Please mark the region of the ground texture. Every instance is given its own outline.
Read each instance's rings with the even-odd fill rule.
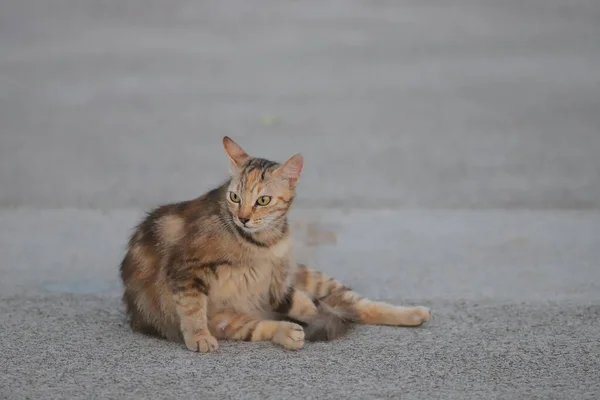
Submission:
[[[175,1],[7,0],[0,7],[0,399],[142,398],[485,399],[499,398],[592,399],[600,395],[600,15],[600,3],[592,0],[427,1]],[[130,333],[120,301],[119,264],[128,234],[145,210],[161,203],[195,197],[224,180],[228,165],[219,140],[229,134],[252,154],[280,160],[302,151],[306,163],[293,216],[298,260],[317,266],[370,297],[401,304],[421,304],[433,308],[434,318],[420,329],[357,326],[346,338],[289,352],[268,343],[222,343],[218,354],[192,354],[183,346]]]

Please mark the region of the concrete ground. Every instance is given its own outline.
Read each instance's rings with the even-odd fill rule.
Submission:
[[[590,399],[600,397],[600,5],[596,0],[421,1],[305,1],[255,0],[224,2],[171,1],[5,0],[0,8],[0,399],[142,398],[487,399],[497,398]],[[130,333],[120,301],[118,267],[127,236],[144,211],[157,204],[196,197],[226,177],[227,161],[219,140],[228,134],[253,154],[280,160],[302,151],[306,163],[293,216],[299,260],[314,264],[370,297],[401,304],[421,304],[433,307],[435,319],[418,329],[360,326],[338,342],[310,344],[298,352],[287,352],[268,343],[222,343],[218,354],[194,354],[179,345]]]

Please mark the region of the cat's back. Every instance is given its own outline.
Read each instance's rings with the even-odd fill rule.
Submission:
[[[155,298],[167,291],[166,284],[166,268],[168,264],[168,260],[176,249],[182,245],[188,225],[183,210],[189,207],[189,201],[163,205],[148,212],[135,228],[129,240],[127,250],[120,266],[120,274],[125,287],[126,303],[140,303],[139,297]]]
[[[219,216],[224,187],[220,186],[195,199],[186,201],[163,205],[148,213],[146,218],[138,225],[137,234],[147,235],[148,244],[164,249],[177,245],[184,245],[183,240],[195,236],[211,234],[223,229]]]

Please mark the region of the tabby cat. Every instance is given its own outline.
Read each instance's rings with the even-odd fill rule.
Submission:
[[[424,307],[400,307],[363,298],[336,280],[304,265],[296,265],[291,262],[292,239],[287,218],[303,166],[303,158],[299,153],[282,164],[250,156],[230,138],[224,136],[223,144],[232,166],[232,176],[222,185],[193,200],[161,206],[152,211],[139,223],[130,239],[120,270],[125,289],[123,298],[132,330],[184,343],[190,351],[211,352],[218,349],[217,339],[252,341],[271,341],[291,351],[303,347],[305,340],[330,340],[344,334],[351,323],[376,324],[399,326],[419,326],[430,318],[430,311]]]

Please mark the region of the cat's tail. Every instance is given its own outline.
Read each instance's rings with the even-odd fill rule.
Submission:
[[[333,294],[315,301],[318,311],[317,316],[309,323],[304,326],[305,338],[308,341],[329,341],[340,337],[346,334],[350,329],[354,322],[358,322],[358,314],[353,305],[347,301],[342,301],[334,297],[338,297]]]

